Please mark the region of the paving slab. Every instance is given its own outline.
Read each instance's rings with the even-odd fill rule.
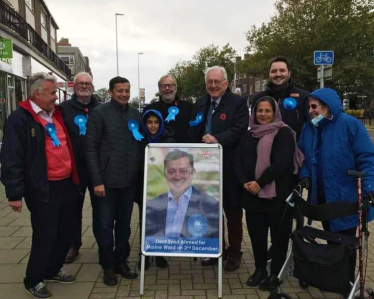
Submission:
[[[4,283],[22,283],[25,275],[26,268],[26,264],[0,264],[0,286]],[[0,298],[8,298],[6,297],[1,297],[0,295]]]
[[[22,242],[25,238],[26,237],[0,237],[0,249],[10,249],[14,248]]]
[[[15,249],[11,250],[0,250],[0,264],[16,264],[21,262],[29,252],[29,250],[27,249]]]

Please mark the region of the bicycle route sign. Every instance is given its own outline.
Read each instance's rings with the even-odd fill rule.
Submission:
[[[334,59],[334,52],[332,51],[314,51],[314,65],[333,65]]]

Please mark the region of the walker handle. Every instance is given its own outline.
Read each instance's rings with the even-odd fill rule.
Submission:
[[[363,172],[360,172],[353,170],[348,170],[347,173],[347,175],[352,176],[359,177],[357,178],[361,178],[367,173]]]

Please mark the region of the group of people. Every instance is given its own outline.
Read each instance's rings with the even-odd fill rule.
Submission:
[[[309,93],[296,87],[291,78],[290,64],[285,57],[276,57],[269,63],[269,81],[265,90],[254,96],[251,117],[245,99],[230,91],[226,70],[218,65],[205,70],[206,95],[198,99],[194,105],[178,98],[176,80],[169,74],[161,77],[158,83],[160,100],[147,106],[142,116],[128,104],[130,97],[130,82],[124,77],[115,77],[109,81],[110,102],[99,104],[93,95],[93,85],[91,75],[79,72],[74,81],[74,93],[73,98],[56,106],[56,78],[43,72],[29,77],[29,97],[6,121],[1,152],[1,180],[5,187],[10,207],[16,212],[21,212],[24,200],[30,212],[33,232],[31,250],[24,283],[26,290],[36,298],[48,298],[52,296],[44,282],[74,283],[75,277],[64,272],[62,264],[74,262],[81,246],[82,210],[85,193],[89,190],[93,216],[93,231],[98,245],[99,263],[104,270],[103,280],[106,285],[115,285],[119,282],[116,273],[127,279],[135,279],[138,275],[128,267],[127,260],[130,254],[130,225],[134,201],[142,212],[142,199],[144,148],[149,143],[182,143],[187,142],[213,144],[218,143],[223,147],[223,205],[227,228],[228,241],[223,238],[223,256],[226,272],[236,271],[241,265],[243,230],[242,220],[244,208],[255,261],[255,269],[246,283],[264,290],[272,290],[282,283],[276,278],[286,257],[289,234],[292,228],[292,215],[282,215],[286,204],[285,200],[298,183],[309,189],[308,198],[314,204],[356,200],[354,180],[346,175],[348,170],[364,171],[363,196],[371,196],[374,191],[374,147],[362,123],[342,111],[341,99],[333,89],[325,88]],[[194,171],[192,157],[182,154],[165,160],[165,177],[170,176],[171,196],[160,197],[159,201],[168,199],[175,211],[186,211],[186,205],[195,202],[191,198],[199,191],[190,187]],[[324,229],[354,236],[359,218],[351,216],[322,224]],[[269,275],[266,268],[269,228],[273,247],[273,255]],[[201,260],[202,267],[218,264],[217,258],[205,258]],[[158,257],[155,264],[162,268],[169,267],[166,258]],[[171,215],[166,217],[181,228],[183,224]],[[166,226],[164,234],[177,234]],[[374,216],[374,212],[369,212],[370,221]],[[188,185],[178,180],[190,180]],[[178,201],[186,193],[187,198]]]

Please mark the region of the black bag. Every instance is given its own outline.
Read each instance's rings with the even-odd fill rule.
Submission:
[[[347,295],[351,289],[350,282],[350,266],[349,259],[350,255],[354,253],[358,244],[357,238],[319,230],[308,226],[292,233],[294,261],[295,261],[294,276],[300,280],[307,283],[312,286],[324,291],[339,293],[343,295]],[[316,242],[316,238],[328,241],[331,244],[320,244]]]

